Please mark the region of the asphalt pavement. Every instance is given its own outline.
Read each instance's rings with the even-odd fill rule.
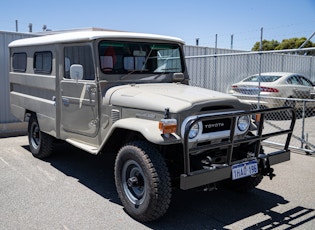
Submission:
[[[150,223],[143,224],[134,220],[126,214],[118,198],[114,183],[113,170],[114,156],[97,156],[91,155],[66,144],[59,145],[54,155],[46,160],[40,160],[33,157],[29,150],[27,136],[20,136],[0,139],[0,229],[6,230],[17,229],[62,229],[66,230],[85,229],[193,229],[315,229],[315,155],[309,156],[301,152],[295,152],[291,154],[291,160],[274,166],[276,177],[271,180],[265,178],[259,186],[250,193],[237,193],[226,190],[218,190],[210,192],[205,192],[193,190],[183,191],[177,190],[173,191],[172,202],[167,214],[160,220]]]

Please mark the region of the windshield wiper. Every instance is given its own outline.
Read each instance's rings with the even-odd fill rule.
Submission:
[[[154,49],[155,45],[153,44],[147,56],[146,57],[144,62],[140,70],[138,69],[133,70],[128,73],[120,78],[122,79],[122,80],[134,73],[134,72],[139,71],[141,72],[145,70],[145,67],[149,58],[151,54],[153,49]]]

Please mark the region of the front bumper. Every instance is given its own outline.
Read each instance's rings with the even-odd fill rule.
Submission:
[[[220,115],[197,117],[186,125],[184,137],[184,172],[180,177],[180,188],[184,190],[193,188],[231,178],[232,170],[232,166],[237,163],[242,162],[242,160],[232,161],[234,146],[241,144],[255,144],[255,150],[253,158],[260,161],[266,158],[268,159],[268,164],[271,165],[277,164],[282,162],[290,160],[290,154],[289,145],[295,123],[296,117],[295,111],[290,107],[284,107],[280,108],[258,110],[247,112],[239,112]],[[195,123],[205,120],[218,120],[231,117],[232,121],[230,136],[228,139],[219,143],[215,143],[198,147],[190,148],[188,137],[189,132]],[[217,148],[223,148],[227,148],[227,160],[225,164],[215,165],[212,167],[195,171],[191,171],[190,162],[190,158],[191,154],[202,151],[205,151]],[[263,134],[263,130],[265,117],[266,114],[276,112],[287,111],[285,110],[290,110],[292,114],[291,126],[287,129],[267,134]],[[234,136],[235,131],[234,129],[236,120],[238,116],[247,115],[255,115],[260,113],[260,120],[258,124],[258,128],[257,133],[252,136],[246,137],[242,139],[235,139]],[[286,140],[283,149],[272,152],[266,155],[261,156],[260,152],[261,146],[261,142],[267,138],[281,135],[286,135]],[[250,159],[244,159],[244,161],[248,161]]]

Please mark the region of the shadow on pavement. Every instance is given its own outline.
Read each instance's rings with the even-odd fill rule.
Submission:
[[[296,227],[315,219],[315,216],[301,220],[298,219],[315,210],[302,207],[296,207],[284,213],[278,213],[270,209],[290,202],[280,196],[260,189],[255,189],[248,193],[238,193],[231,191],[222,189],[217,191],[207,192],[192,190],[185,191],[179,190],[174,190],[172,196],[172,201],[169,210],[163,218],[157,221],[145,224],[148,228],[158,229],[230,229],[227,226],[260,213],[268,217],[263,221],[256,221],[253,225],[244,229],[269,229],[280,226],[284,224],[292,227]],[[85,152],[67,144],[59,144],[53,155],[45,161],[68,176],[77,178],[79,182],[93,191],[114,203],[121,205],[116,190],[114,180],[114,164],[115,158],[114,154],[104,154],[99,156],[95,156]],[[23,147],[29,151],[28,145]],[[289,223],[294,220],[294,224]]]

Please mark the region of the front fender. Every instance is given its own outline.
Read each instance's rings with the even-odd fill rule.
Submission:
[[[159,122],[157,121],[148,120],[136,118],[127,118],[125,119],[121,119],[115,122],[110,129],[110,130],[105,138],[104,143],[109,139],[112,134],[117,128],[131,130],[142,134],[149,142],[160,145],[165,145],[172,144],[181,143],[181,137],[174,133],[172,134],[168,137],[163,136],[160,130],[159,129]]]

